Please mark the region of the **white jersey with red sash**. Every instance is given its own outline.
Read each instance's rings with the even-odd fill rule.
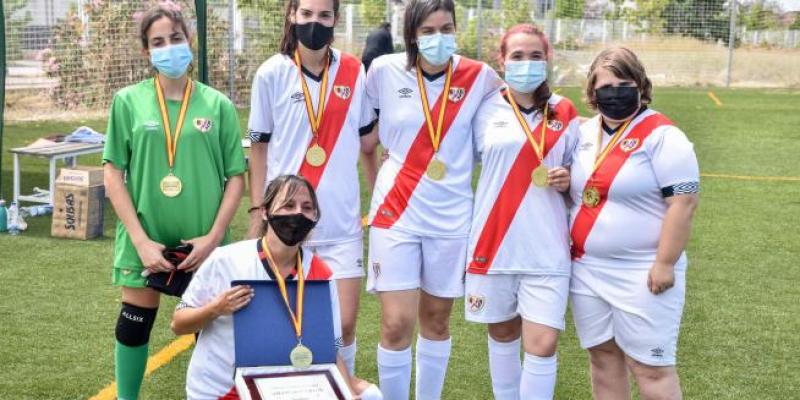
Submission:
[[[664,193],[669,190],[669,195],[696,192],[699,179],[699,170],[693,146],[682,131],[663,115],[652,110],[645,110],[634,119],[594,173],[592,173],[597,153],[600,118],[596,117],[581,125],[581,138],[573,158],[570,194],[572,199],[571,220],[572,258],[579,264],[605,268],[650,268],[655,259],[663,220],[667,210]],[[595,187],[600,195],[599,203],[592,207],[584,204],[582,197],[586,187]],[[684,269],[687,261],[683,253],[675,267]],[[603,147],[610,141],[610,135],[603,131]]]
[[[475,132],[476,148],[483,166],[477,188],[468,255],[468,272],[476,274],[516,273],[569,275],[571,263],[569,253],[568,211],[563,195],[551,187],[543,188],[533,186],[530,175],[540,163],[537,155],[504,94],[499,93],[482,105],[476,116]],[[549,100],[549,109],[556,114],[548,120],[545,141],[544,165],[549,169],[560,166],[569,168],[573,151],[579,136],[579,123],[576,109],[570,100],[553,94]],[[526,121],[536,141],[540,140],[542,129],[542,112],[521,113]]]
[[[372,62],[367,79],[367,95],[372,106],[379,111],[379,128],[380,142],[388,152],[389,156],[380,169],[372,199],[370,214],[370,225],[375,227],[396,229],[423,236],[462,237],[468,235],[472,205],[471,177],[474,163],[472,132],[473,117],[481,103],[499,89],[500,80],[496,73],[486,64],[458,56],[453,56],[453,73],[449,93],[443,93],[446,78],[444,74],[432,80],[424,79],[432,116],[436,120],[442,100],[447,102],[439,150],[436,158],[446,165],[446,174],[441,180],[432,180],[425,172],[434,155],[433,147],[426,124],[415,68],[408,69],[405,52],[380,57]]]
[[[217,317],[201,331],[190,362],[187,373],[186,386],[188,399],[200,399],[235,398],[234,381],[234,365],[235,357],[233,323],[232,315]],[[234,280],[272,280],[259,255],[260,239],[239,242],[216,249],[196,272],[178,307],[188,307],[199,308],[213,301],[217,296],[230,288],[230,282]],[[304,250],[302,259],[304,276],[308,280],[330,280],[332,316],[339,316],[338,298],[335,281],[331,280],[332,273],[321,258],[312,255],[312,251]],[[334,333],[337,343],[341,343],[341,326],[339,318],[334,318]],[[288,318],[285,314],[274,318]]]
[[[268,142],[266,183],[283,174],[301,174],[311,182],[318,195],[322,217],[308,241],[311,246],[361,239],[360,192],[357,164],[360,152],[360,129],[369,126],[375,119],[374,112],[367,102],[364,94],[365,74],[359,59],[332,48],[326,99],[318,136],[318,144],[325,150],[326,160],[321,166],[310,166],[306,159],[306,151],[315,143],[307,111],[298,69],[292,58],[282,54],[274,55],[259,68],[253,82],[249,128],[251,139]],[[319,106],[320,82],[306,72],[304,76],[315,112]]]

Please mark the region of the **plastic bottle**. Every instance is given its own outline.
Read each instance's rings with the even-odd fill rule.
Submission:
[[[21,215],[33,217],[43,215],[47,215],[52,214],[52,206],[46,205],[42,205],[38,206],[32,206],[20,208]]]
[[[10,235],[19,235],[19,227],[18,223],[19,211],[16,203],[12,202],[7,212],[7,228]]]
[[[7,219],[8,215],[5,200],[0,199],[0,232],[3,232],[7,231]]]

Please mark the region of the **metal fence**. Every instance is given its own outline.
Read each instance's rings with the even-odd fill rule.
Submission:
[[[501,35],[507,27],[520,22],[534,22],[547,32],[555,49],[553,82],[558,86],[581,86],[593,57],[605,46],[626,45],[638,53],[656,85],[759,87],[800,87],[800,12],[781,9],[782,2],[702,0],[474,0],[456,2],[460,53],[494,64]],[[6,120],[103,117],[114,91],[152,74],[137,39],[137,19],[143,10],[160,0],[4,0],[7,51]],[[252,78],[259,65],[277,50],[283,26],[284,4],[283,0],[206,0],[208,81],[243,107],[248,105]],[[367,33],[383,21],[391,22],[397,50],[401,50],[403,2],[392,0],[343,1],[335,36],[335,47],[360,56]],[[195,0],[176,1],[190,22],[196,17]]]

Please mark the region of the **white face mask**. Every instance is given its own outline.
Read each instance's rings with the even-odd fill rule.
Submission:
[[[417,41],[419,52],[427,62],[435,66],[439,66],[445,64],[455,52],[457,48],[455,34],[450,34],[437,33],[435,34],[418,36]]]
[[[505,74],[505,80],[509,87],[518,92],[523,93],[532,93],[547,79],[547,65],[546,61],[540,60],[535,61],[509,61],[504,64]]]

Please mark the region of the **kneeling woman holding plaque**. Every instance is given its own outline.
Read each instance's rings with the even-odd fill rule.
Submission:
[[[319,389],[306,384],[308,394],[291,393],[292,398],[325,399],[349,399],[355,396],[364,399],[381,399],[380,391],[373,385],[349,375],[341,357],[336,354],[335,343],[341,343],[341,330],[335,282],[330,279],[331,273],[324,261],[299,246],[319,219],[318,201],[312,187],[304,178],[292,175],[275,178],[267,187],[261,213],[264,219],[263,236],[258,239],[243,241],[217,249],[200,268],[183,296],[173,316],[172,327],[176,334],[200,332],[187,374],[187,399],[277,398],[278,393],[266,394],[258,391],[271,385],[288,389],[292,382],[327,382],[318,378],[325,375],[330,387]],[[234,378],[237,367],[242,366],[244,357],[258,359],[285,360],[283,367],[270,367],[272,382],[262,385],[248,385],[248,393],[237,392]],[[245,309],[240,315],[248,313],[251,321],[254,312],[261,313],[263,302],[254,299],[257,293],[276,297],[280,307],[263,307],[260,323],[247,325],[234,320],[233,314]],[[321,370],[315,358],[324,358],[323,353],[334,354],[330,359],[338,368],[317,374]],[[312,336],[332,328],[334,339],[327,344],[311,343]],[[312,319],[320,304],[329,304],[331,319]],[[244,351],[239,341],[244,337],[255,338],[253,347]],[[323,297],[313,291],[320,281],[329,281]],[[273,293],[262,292],[262,284],[269,284],[277,288]],[[283,330],[291,331],[291,342],[278,340],[287,335]],[[336,396],[319,396],[328,389]],[[251,354],[266,348],[270,354]],[[253,327],[247,332],[242,332],[242,327]],[[304,307],[308,317],[303,319]],[[240,284],[249,280],[253,284]],[[304,332],[308,341],[303,342]]]

